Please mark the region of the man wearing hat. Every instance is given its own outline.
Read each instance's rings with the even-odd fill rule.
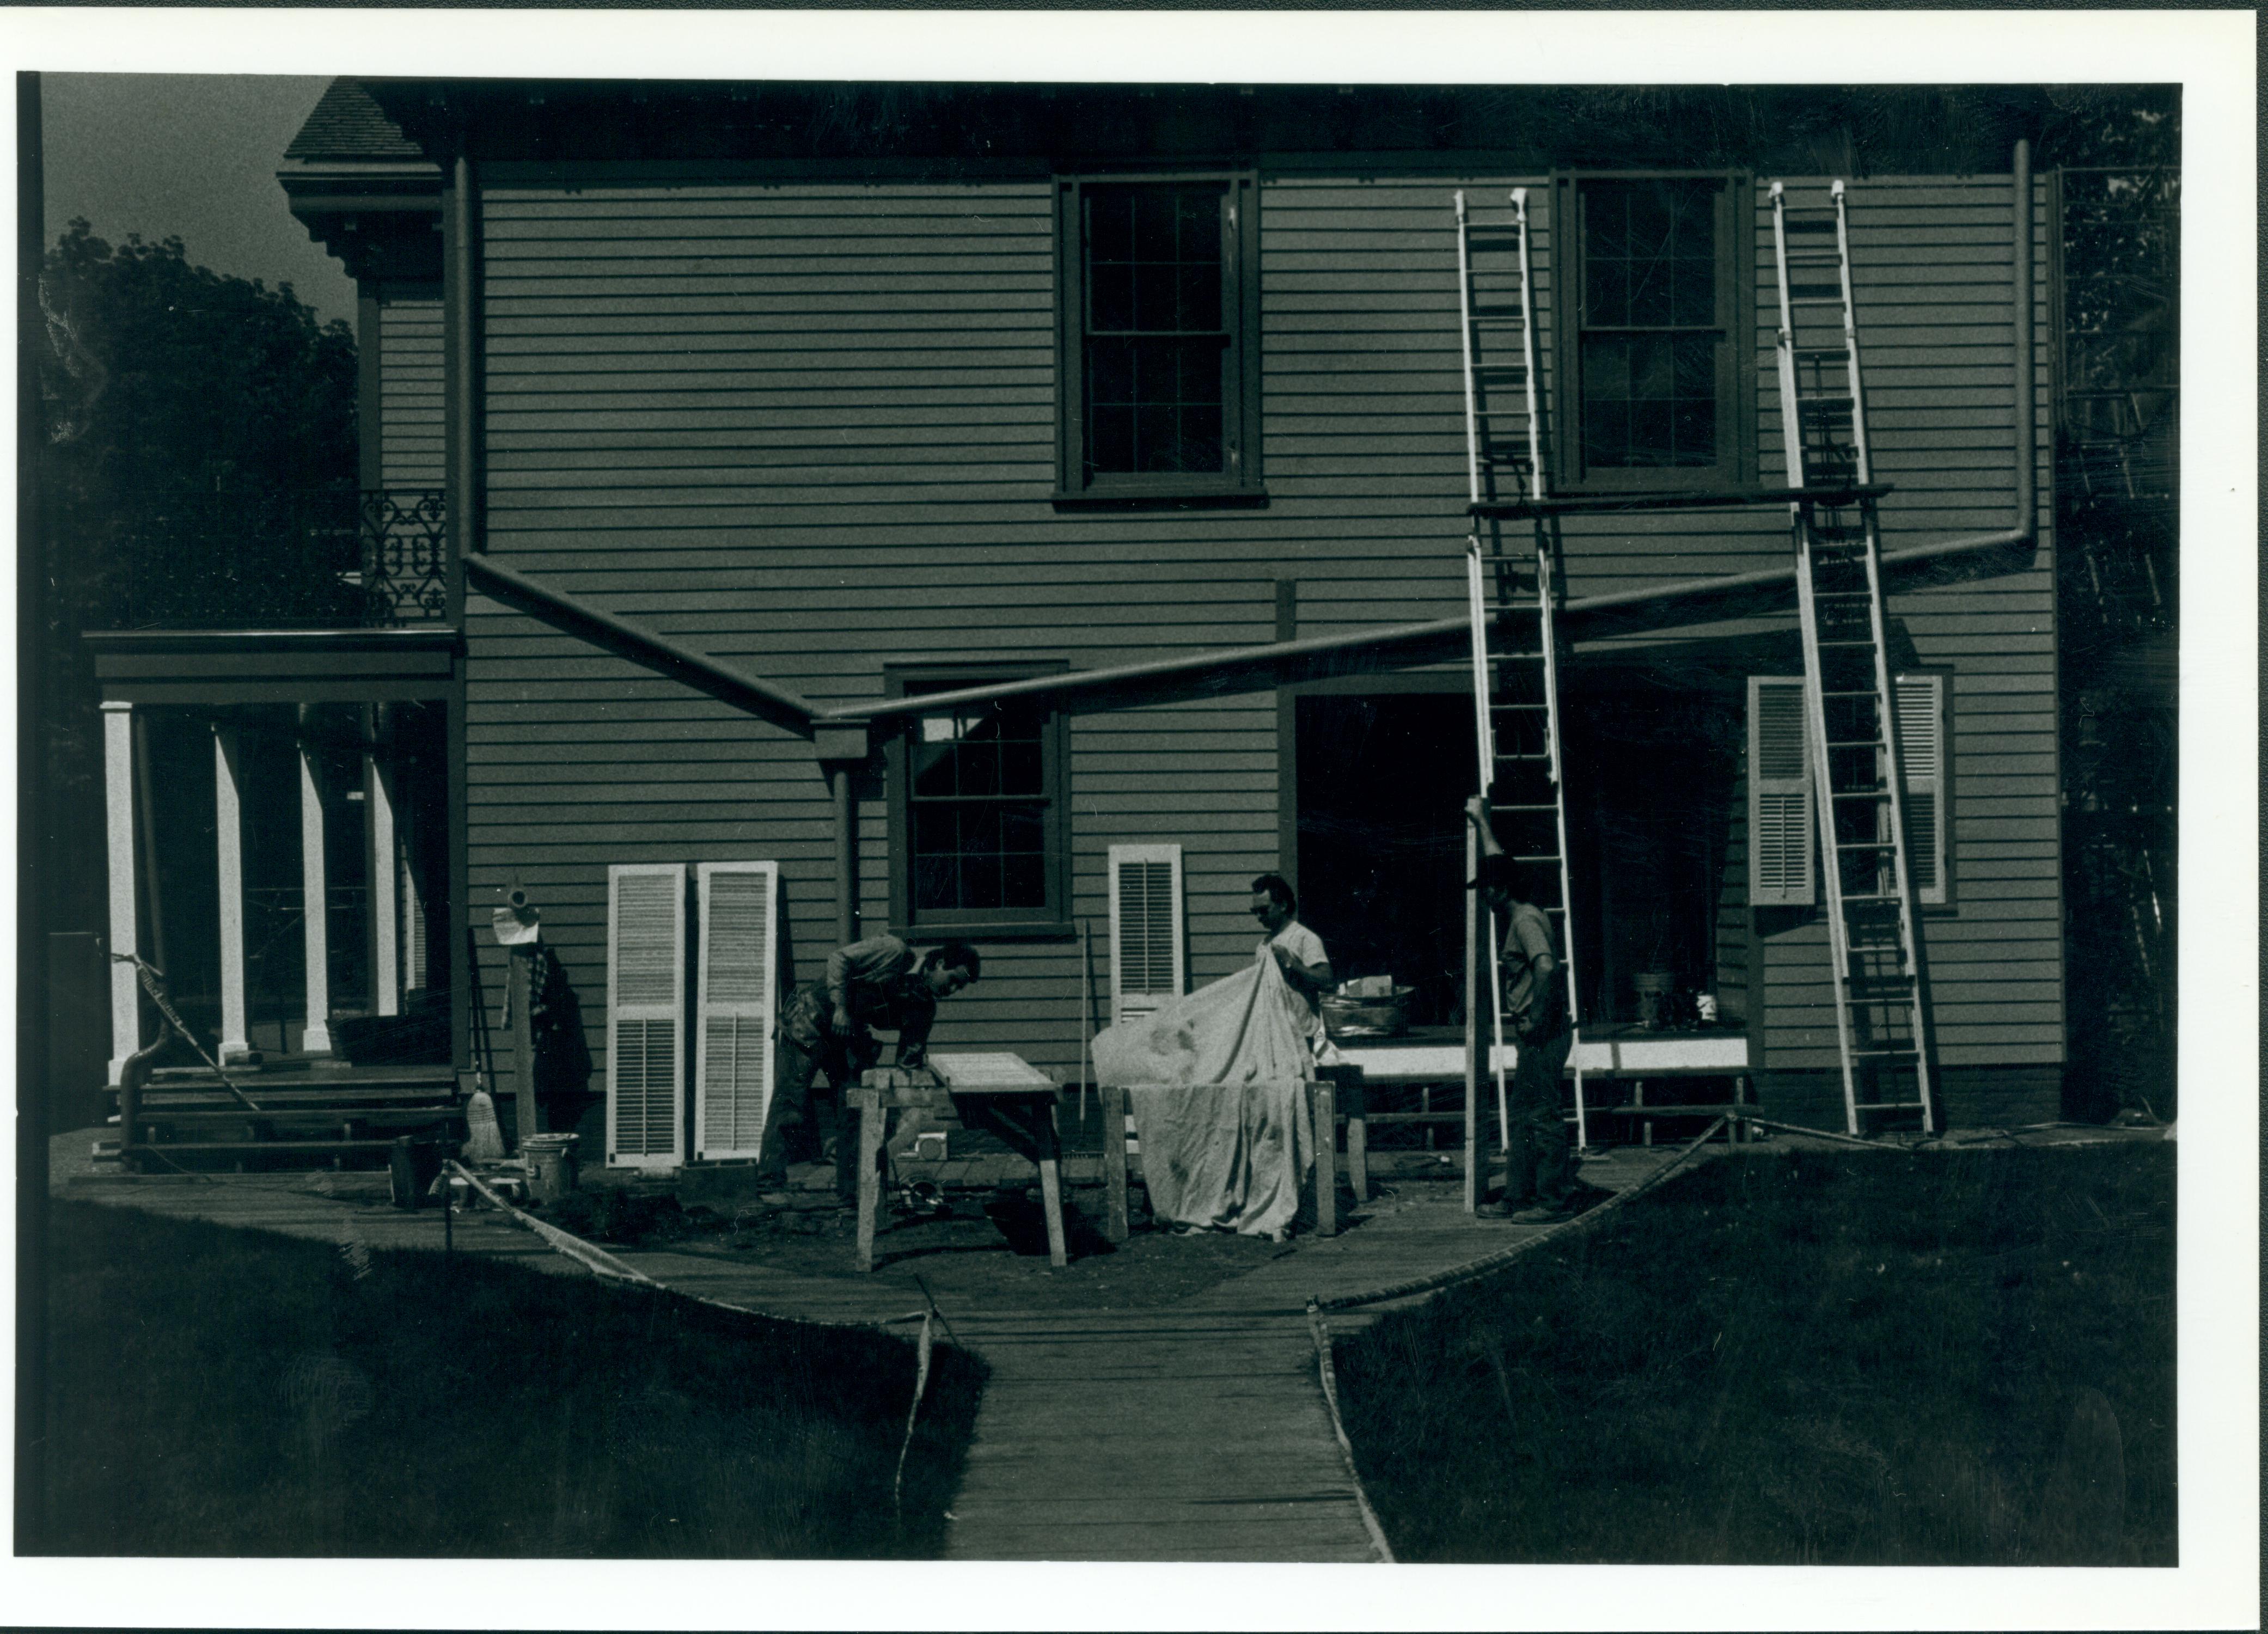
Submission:
[[[1465,808],[1478,836],[1480,852],[1475,885],[1503,934],[1499,961],[1506,1035],[1516,1047],[1516,1066],[1507,1090],[1508,1153],[1506,1181],[1499,1201],[1479,1210],[1483,1215],[1527,1224],[1552,1224],[1572,1217],[1577,1184],[1574,1161],[1561,1108],[1561,1081],[1572,1044],[1565,971],[1550,917],[1533,900],[1536,894],[1516,859],[1504,853],[1494,834],[1484,799],[1476,795]]]

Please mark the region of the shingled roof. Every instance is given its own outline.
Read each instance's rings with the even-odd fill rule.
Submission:
[[[416,159],[424,157],[420,147],[405,136],[358,79],[342,77],[333,80],[284,153],[287,158],[304,160],[349,159]]]

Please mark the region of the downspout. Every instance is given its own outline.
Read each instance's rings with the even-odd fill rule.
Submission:
[[[469,881],[468,708],[464,676],[467,628],[466,564],[483,545],[481,528],[482,506],[479,256],[475,240],[477,180],[468,153],[469,136],[460,117],[453,136],[453,151],[445,173],[442,205],[444,300],[445,423],[446,616],[459,636],[451,693],[445,710],[446,801],[447,893],[441,906],[449,980],[453,1064],[460,1074],[473,1067],[474,953]]]

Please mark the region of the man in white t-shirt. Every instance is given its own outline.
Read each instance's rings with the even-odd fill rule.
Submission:
[[[1274,958],[1300,1007],[1304,1028],[1311,1042],[1319,1046],[1324,1037],[1318,1001],[1333,988],[1333,974],[1321,938],[1296,919],[1297,896],[1290,884],[1278,874],[1268,873],[1253,880],[1251,911],[1266,933],[1256,950],[1256,958]]]

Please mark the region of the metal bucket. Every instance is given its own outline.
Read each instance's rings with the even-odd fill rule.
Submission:
[[[521,1155],[528,1168],[530,1194],[539,1202],[556,1203],[578,1189],[577,1134],[554,1134],[528,1135],[521,1143]]]

